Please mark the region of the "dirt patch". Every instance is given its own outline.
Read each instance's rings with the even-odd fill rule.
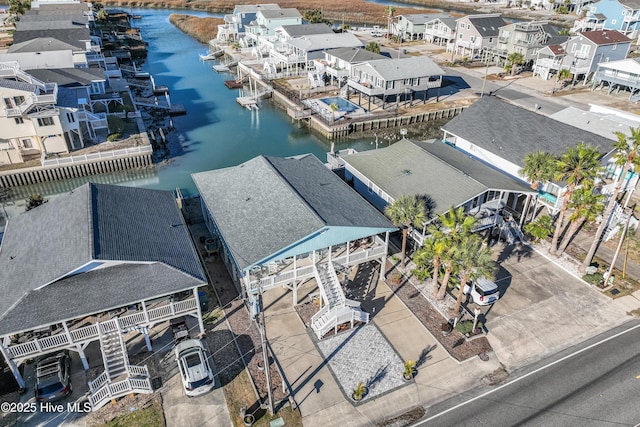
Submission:
[[[424,416],[426,412],[423,407],[416,407],[405,413],[377,425],[377,427],[403,427],[414,423],[419,420]]]
[[[482,384],[493,386],[505,383],[509,376],[509,373],[502,367],[497,369],[491,373],[484,376],[481,380]]]

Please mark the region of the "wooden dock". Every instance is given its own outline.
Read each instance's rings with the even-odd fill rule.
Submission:
[[[243,83],[237,80],[226,80],[224,83],[225,86],[230,89],[234,89],[241,88],[243,87]]]
[[[183,104],[173,104],[170,108],[168,113],[171,117],[172,116],[186,115],[187,113],[186,109]]]
[[[249,110],[258,109],[256,99],[253,97],[239,97],[235,100],[243,107],[249,109]]]

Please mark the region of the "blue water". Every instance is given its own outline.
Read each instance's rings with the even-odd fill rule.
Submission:
[[[173,118],[176,133],[173,137],[179,142],[172,145],[170,158],[164,162],[156,165],[155,172],[146,171],[142,174],[130,171],[17,188],[14,192],[14,198],[22,198],[35,193],[50,196],[73,188],[87,181],[116,183],[125,185],[168,190],[174,190],[179,187],[185,195],[195,195],[195,187],[191,178],[192,173],[237,165],[258,155],[287,156],[310,153],[325,161],[330,145],[325,139],[293,124],[285,112],[273,106],[269,100],[261,101],[259,111],[250,111],[237,104],[236,99],[241,93],[241,89],[229,90],[224,86],[223,81],[236,77],[228,73],[219,74],[212,70],[210,62],[202,62],[198,55],[208,47],[183,34],[168,21],[171,12],[199,16],[221,16],[201,12],[140,9],[125,9],[143,18],[133,21],[133,25],[140,28],[142,36],[148,43],[148,57],[142,68],[153,75],[156,84],[169,86],[172,104],[184,104],[188,115]],[[369,140],[336,143],[336,149],[351,147],[362,150],[371,148]]]
[[[325,104],[329,106],[334,103],[338,106],[338,111],[346,112],[348,113],[356,110],[360,108],[360,107],[349,101],[341,97],[328,97],[319,99]]]

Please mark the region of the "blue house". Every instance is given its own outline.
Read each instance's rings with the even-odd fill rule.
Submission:
[[[640,28],[640,2],[633,0],[600,0],[589,7],[587,14],[583,19],[576,21],[573,30],[574,32],[600,30],[616,30],[633,39],[638,37],[638,31]]]
[[[255,20],[259,11],[266,10],[276,10],[281,8],[276,4],[258,4],[256,5],[236,5],[232,14],[225,15],[223,19],[225,23],[218,26],[217,40],[223,42],[231,40],[237,40],[245,35],[245,27],[251,22]]]
[[[260,156],[234,167],[193,174],[193,179],[199,191],[206,225],[232,278],[252,307],[258,307],[259,294],[277,287],[292,289],[294,305],[298,303],[298,286],[310,279],[315,278],[324,307],[312,318],[311,325],[318,338],[344,323],[368,322],[370,315],[360,309],[358,302],[347,299],[338,278],[339,273],[364,262],[375,261],[381,262],[381,276],[384,274],[390,232],[397,230],[392,223],[352,189],[313,155],[282,158]]]

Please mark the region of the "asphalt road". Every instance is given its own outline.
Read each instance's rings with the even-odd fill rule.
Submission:
[[[514,374],[505,385],[481,388],[449,400],[430,408],[422,422],[415,423],[414,427],[457,426],[556,426],[561,427],[584,426],[634,426],[640,424],[640,406],[637,399],[640,394],[640,321],[635,320]]]
[[[485,84],[483,77],[478,75],[477,72],[470,71],[460,67],[453,68],[449,67],[442,67],[445,72],[446,78],[453,80],[455,89],[460,90],[471,90],[478,94],[482,93],[483,83],[485,96],[490,93],[509,101],[515,104],[531,110],[538,109],[538,112],[547,115],[553,114],[569,106],[579,106],[579,104],[572,102],[561,97],[550,97],[542,95],[534,90],[517,84],[517,80],[501,81],[497,81],[487,80]],[[440,90],[444,94],[452,90],[445,87]],[[460,84],[463,79],[464,83]]]

